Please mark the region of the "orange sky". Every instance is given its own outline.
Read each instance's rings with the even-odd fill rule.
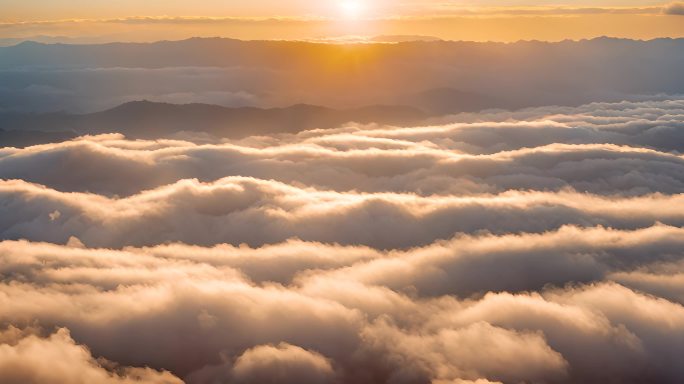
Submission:
[[[37,36],[58,36],[96,41],[141,41],[188,38],[194,36],[215,36],[251,39],[344,40],[350,36],[405,35],[430,36],[453,40],[497,41],[578,39],[605,36],[645,39],[661,37],[684,37],[684,5],[648,0],[628,0],[574,1],[569,4],[550,1],[523,2],[518,0],[449,1],[427,0],[376,0],[370,1],[354,0],[292,1],[256,0],[250,2],[231,0],[164,1],[160,0],[121,0],[114,2],[99,0],[4,0],[3,12],[0,16],[0,38],[27,38]]]
[[[5,20],[49,20],[71,18],[108,18],[134,16],[157,16],[161,15],[180,16],[228,16],[269,17],[278,16],[301,17],[308,16],[339,17],[348,12],[350,8],[357,8],[360,12],[372,17],[406,16],[429,13],[444,13],[463,8],[475,9],[485,7],[572,7],[585,8],[608,7],[625,7],[638,8],[663,5],[663,0],[573,0],[569,1],[539,0],[528,1],[522,0],[340,0],[254,0],[250,1],[236,0],[204,0],[182,1],[152,0],[119,0],[115,1],[95,0],[3,0],[3,10],[1,18]]]

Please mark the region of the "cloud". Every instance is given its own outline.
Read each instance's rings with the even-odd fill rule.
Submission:
[[[630,271],[651,263],[665,262],[679,258],[672,255],[680,245],[676,239],[680,232],[680,228],[656,226],[651,228],[634,231],[619,231],[602,228],[582,229],[574,227],[564,227],[557,231],[536,235],[531,234],[475,237],[466,236],[401,253],[393,253],[385,257],[363,260],[345,268],[333,269],[329,273],[311,277],[312,289],[326,290],[327,279],[359,281],[424,296],[456,295],[464,297],[489,291],[514,292],[539,290],[548,285],[563,286],[570,283],[587,283],[615,278],[622,282],[626,281],[618,271]],[[487,279],[493,274],[497,276],[496,282]],[[654,280],[663,279],[664,275],[655,275]]]
[[[351,124],[333,129],[230,140],[130,140],[119,134],[88,136],[61,143],[0,150],[0,368],[0,382],[17,383],[242,383],[433,383],[437,384],[546,383],[681,383],[684,371],[676,359],[684,353],[684,191],[679,120],[684,110],[681,100],[652,100],[460,115],[422,127],[395,127]]]
[[[475,380],[485,377],[503,382],[536,381],[561,381],[567,377],[567,364],[562,355],[550,348],[541,334],[514,331],[496,327],[484,322],[477,322],[462,328],[450,329],[445,328],[433,333],[419,335],[415,334],[407,335],[395,327],[380,322],[366,330],[366,336],[380,358],[390,364],[394,370],[388,380],[402,382],[420,381],[421,374],[428,377],[433,372],[439,372],[445,378],[453,380],[457,378]],[[473,346],[472,350],[463,346]]]
[[[48,337],[43,337],[11,327],[0,333],[0,375],[3,383],[12,384],[28,384],[37,383],[56,384],[96,383],[111,384],[178,384],[183,382],[167,372],[160,372],[147,368],[140,368],[118,367],[114,364],[105,360],[93,358],[88,349],[75,343],[66,329],[60,329]]]
[[[663,147],[681,148],[679,117],[684,110],[680,100],[658,100],[641,102],[601,103],[578,107],[548,107],[515,112],[492,112],[488,121],[470,121],[471,115],[456,116],[451,123],[407,128],[353,124],[335,129],[202,143],[180,140],[129,140],[118,134],[87,136],[71,141],[24,148],[2,148],[0,157],[0,194],[5,202],[0,208],[0,233],[3,238],[66,243],[74,236],[87,246],[116,248],[174,242],[208,246],[222,243],[259,245],[280,243],[292,238],[345,245],[364,245],[381,249],[415,247],[454,237],[457,233],[474,234],[484,230],[495,234],[553,231],[565,225],[588,227],[600,225],[620,229],[646,228],[658,223],[679,227],[684,221],[684,213],[680,211],[683,188],[684,161],[679,153]]]
[[[106,289],[116,288],[117,284],[140,284],[144,282],[186,277],[197,277],[207,273],[217,278],[239,278],[243,276],[258,283],[275,282],[287,285],[303,284],[318,292],[327,292],[334,295],[337,288],[352,289],[354,281],[389,288],[399,292],[407,291],[424,296],[456,295],[466,297],[479,292],[496,291],[516,292],[541,289],[550,283],[560,286],[573,282],[590,282],[604,279],[618,272],[637,271],[645,265],[678,261],[676,252],[681,246],[681,228],[658,225],[653,227],[634,231],[624,231],[596,228],[564,227],[557,231],[542,234],[459,236],[449,241],[441,241],[419,248],[402,251],[380,251],[367,247],[329,245],[296,241],[256,248],[242,246],[220,245],[210,248],[173,244],[142,248],[128,247],[121,251],[96,252],[71,244],[64,246],[33,245],[25,242],[6,242],[0,246],[5,264],[0,273],[46,283],[50,281],[85,283]],[[120,275],[127,270],[116,266],[121,258],[140,259],[141,265],[133,275]],[[43,263],[53,265],[59,271],[47,273],[39,266]],[[486,276],[496,270],[499,278],[496,282],[487,281]],[[205,265],[216,266],[215,270]]]
[[[513,189],[547,191],[567,188],[604,195],[640,195],[658,192],[671,194],[684,192],[682,151],[684,107],[680,100],[592,104],[576,108],[549,107],[516,112],[503,112],[479,116],[488,120],[472,121],[472,115],[460,115],[430,126],[401,128],[371,125],[363,126],[352,124],[338,129],[306,131],[295,135],[280,135],[233,141],[223,141],[211,138],[189,135],[183,140],[127,140],[119,135],[86,136],[77,140],[22,149],[3,149],[0,153],[0,178],[30,181],[64,191],[88,191],[106,195],[130,195],[192,177],[207,182],[229,176],[247,176],[325,190],[375,192],[410,192],[422,195],[498,193]]]
[[[231,177],[211,183],[186,180],[126,198],[108,198],[93,194],[61,192],[41,186],[20,181],[0,181],[0,196],[6,203],[0,207],[0,233],[4,238],[65,243],[74,235],[89,246],[123,247],[129,245],[149,245],[177,241],[200,245],[211,245],[222,243],[259,245],[277,243],[292,238],[314,241],[367,245],[378,248],[403,248],[424,245],[439,239],[447,239],[457,233],[475,233],[482,230],[496,233],[519,232],[544,232],[569,224],[585,226],[605,225],[618,228],[633,229],[647,227],[659,222],[677,226],[684,224],[684,211],[680,210],[682,195],[648,195],[636,197],[607,197],[567,191],[555,192],[535,192],[511,191],[494,195],[421,197],[413,194],[381,193],[377,194],[343,193],[295,187],[271,181],[237,177]],[[54,211],[60,211],[60,217],[54,221]]]
[[[684,345],[682,340],[673,336],[684,326],[677,318],[682,306],[615,284],[611,280],[666,297],[676,297],[676,287],[668,289],[671,273],[681,272],[681,228],[659,226],[637,231],[568,228],[545,234],[462,237],[411,250],[382,252],[358,246],[344,247],[296,241],[260,248],[221,246],[210,248],[171,245],[115,251],[23,242],[1,242],[0,321],[21,325],[36,322],[47,327],[68,327],[76,339],[98,354],[127,365],[168,369],[192,383],[238,380],[259,371],[265,381],[294,369],[294,375],[313,375],[311,380],[373,383],[388,380],[453,380],[603,382],[608,379],[676,382],[682,373],[661,359]],[[638,285],[623,276],[640,273],[641,268],[649,268],[652,282],[662,281],[659,290]],[[176,354],[193,347],[195,355],[178,360]],[[188,339],[173,337],[181,328]]]
[[[663,8],[663,13],[667,14],[668,15],[684,15],[684,3],[679,2],[675,2],[667,5]]]
[[[209,367],[195,373],[188,378],[187,382],[192,383],[217,382],[217,379],[230,384],[253,383],[290,383],[294,384],[301,383],[323,384],[335,382],[335,372],[329,360],[319,354],[286,343],[282,343],[277,346],[265,345],[255,347],[246,351],[236,360],[234,365],[227,364],[223,366]]]
[[[168,369],[190,383],[272,381],[300,378],[317,382],[364,382],[453,380],[505,382],[534,381],[601,383],[607,380],[677,382],[684,373],[668,360],[682,351],[683,306],[606,281],[570,286],[548,286],[536,292],[501,292],[461,299],[448,295],[420,298],[382,281],[364,281],[359,275],[340,269],[340,276],[302,266],[303,277],[294,285],[255,284],[236,270],[235,257],[257,258],[271,255],[271,247],[253,250],[225,247],[216,249],[160,247],[117,251],[79,248],[26,242],[1,242],[2,265],[0,291],[0,320],[21,326],[35,323],[47,328],[66,326],[77,343],[87,345],[93,354],[126,365]],[[577,254],[593,253],[600,261],[613,249],[662,249],[663,256],[680,247],[666,242],[682,239],[680,233],[658,234],[664,227],[635,233],[591,230],[574,237],[587,241],[573,252]],[[484,237],[462,241],[463,248],[480,248],[485,258],[490,247],[510,248],[510,240],[533,247],[559,242],[556,233],[544,241]],[[402,254],[371,254],[372,260],[399,258],[409,262],[435,251],[432,246]],[[504,266],[488,274],[505,279],[521,273]],[[434,270],[443,265],[439,257],[431,256],[432,263],[409,269]],[[615,255],[615,263],[606,262],[600,269],[621,270],[623,255]],[[522,258],[513,249],[510,256],[530,268],[541,261]],[[336,247],[308,244],[320,254],[345,250]],[[303,243],[282,244],[296,256]],[[659,262],[645,257],[638,265]],[[273,269],[288,261],[274,260]],[[52,338],[65,340],[63,331]],[[6,336],[0,343],[14,345]],[[592,239],[604,238],[603,247]]]
[[[681,263],[678,262],[674,263],[663,263],[653,266],[644,266],[638,270],[626,272],[616,272],[611,274],[609,278],[623,285],[664,298],[677,303],[684,304],[684,275],[681,271]]]

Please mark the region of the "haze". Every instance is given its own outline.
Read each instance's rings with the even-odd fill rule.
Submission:
[[[549,40],[580,39],[604,36],[643,39],[684,36],[682,3],[642,0],[618,0],[559,2],[553,1],[531,2],[493,0],[487,1],[403,1],[369,0],[281,1],[259,0],[251,2],[203,0],[193,2],[141,1],[126,0],[114,2],[97,1],[33,0],[26,1],[4,0],[0,26],[4,37],[17,39],[53,37],[53,41],[74,42],[149,41],[195,37],[227,37],[245,39],[295,39],[299,40],[344,39],[382,35],[419,35],[451,40],[486,41]]]

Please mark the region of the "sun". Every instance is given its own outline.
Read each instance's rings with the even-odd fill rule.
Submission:
[[[351,0],[345,0],[339,2],[339,7],[342,14],[345,18],[352,19],[357,19],[362,17],[366,9],[365,5],[363,1]]]

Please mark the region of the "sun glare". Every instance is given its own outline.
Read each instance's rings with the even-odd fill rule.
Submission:
[[[350,19],[356,19],[360,18],[363,14],[365,10],[365,6],[363,1],[348,0],[339,2],[339,7],[343,17]]]

